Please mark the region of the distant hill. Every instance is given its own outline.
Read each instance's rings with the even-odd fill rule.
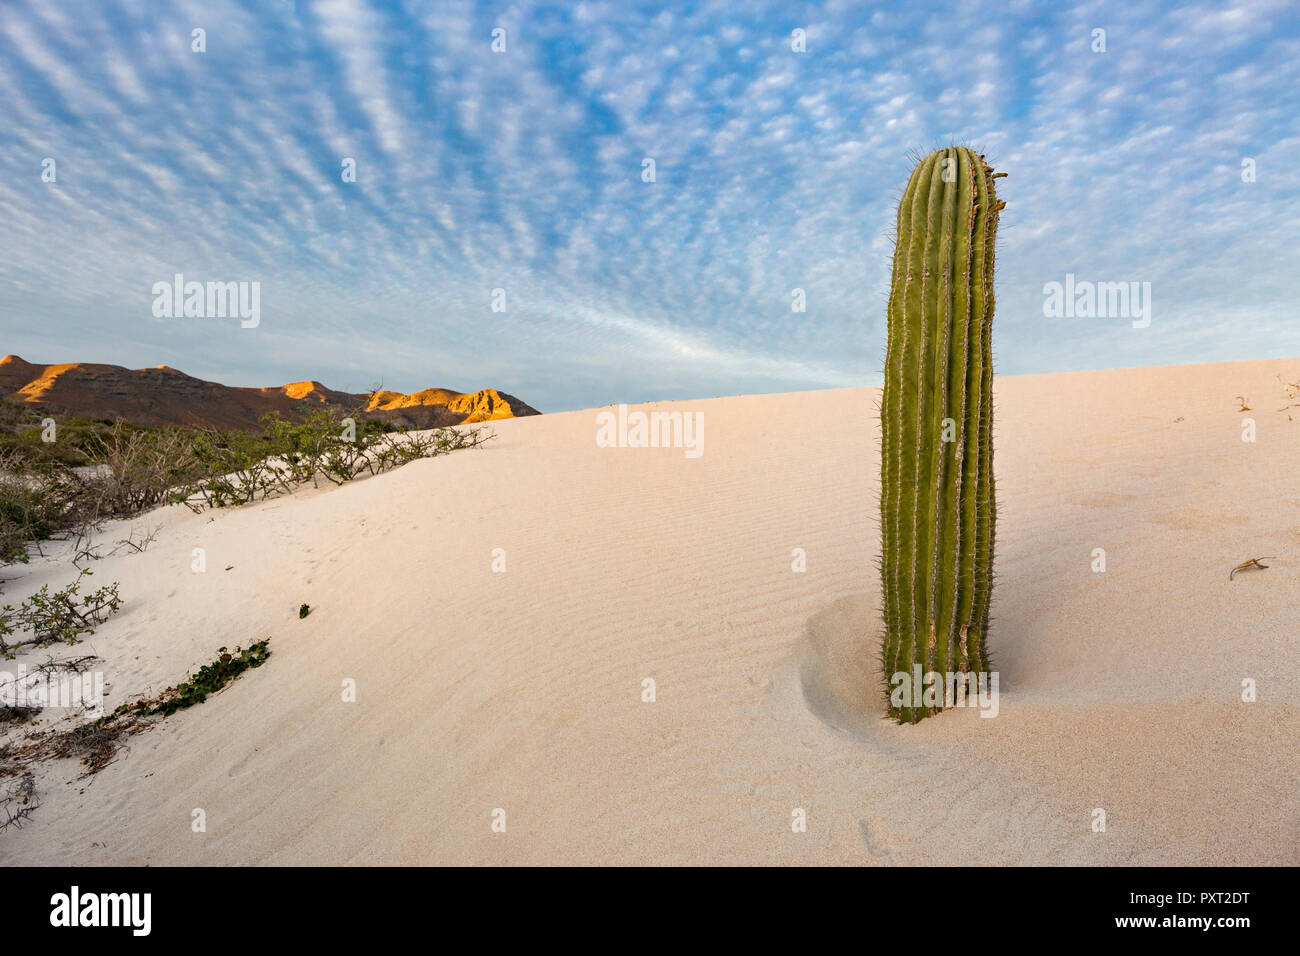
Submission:
[[[0,398],[13,403],[38,405],[54,412],[83,417],[122,419],[144,425],[177,425],[224,429],[259,429],[259,417],[273,411],[291,419],[321,405],[414,428],[427,428],[541,414],[519,399],[491,388],[467,394],[436,387],[411,394],[383,391],[370,395],[338,392],[312,380],[267,388],[234,387],[198,379],[165,365],[140,369],[93,363],[33,364],[11,354],[0,360]]]

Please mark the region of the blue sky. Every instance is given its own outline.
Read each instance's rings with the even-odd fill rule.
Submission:
[[[314,377],[335,388],[499,387],[546,411],[650,400],[879,384],[895,204],[916,154],[953,142],[976,145],[1007,177],[998,253],[995,353],[1003,374],[1300,355],[1300,16],[1295,3],[867,3],[501,4],[390,0],[109,3],[2,0],[0,27],[0,349],[36,362],[97,361],[137,367],[164,363],[225,384],[268,385]],[[152,286],[180,271],[187,279],[260,282],[261,324],[252,329],[228,319],[154,317]],[[1152,324],[1139,330],[1124,318],[1045,318],[1043,286],[1069,273],[1082,280],[1151,282]],[[357,182],[342,182],[343,158],[356,159]],[[193,28],[206,30],[206,53],[191,51]],[[792,289],[805,290],[807,311],[791,312]],[[806,53],[790,49],[793,30],[806,30]],[[56,182],[41,181],[44,158],[56,160]],[[655,160],[656,182],[642,181],[643,159]],[[490,310],[496,288],[505,289],[506,312]],[[1093,30],[1105,29],[1106,52],[1093,52]],[[505,29],[505,53],[490,48],[496,27]],[[1244,159],[1254,160],[1255,182],[1242,182]]]

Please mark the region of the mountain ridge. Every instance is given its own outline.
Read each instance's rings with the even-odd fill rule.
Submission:
[[[467,394],[444,388],[430,388],[408,394],[383,389],[370,394],[334,391],[315,379],[267,387],[230,386],[197,378],[167,365],[133,369],[115,365],[83,362],[38,364],[12,354],[0,359],[0,399],[19,405],[35,405],[60,413],[83,417],[122,419],[144,425],[202,427],[224,429],[260,429],[259,418],[272,411],[291,418],[325,407],[413,428],[429,428],[541,414],[518,398],[491,387]]]

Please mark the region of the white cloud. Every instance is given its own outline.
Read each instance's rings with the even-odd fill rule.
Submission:
[[[32,5],[0,13],[0,89],[8,121],[0,127],[0,313],[9,349],[37,360],[87,358],[188,367],[184,357],[230,368],[282,368],[284,380],[349,373],[366,361],[394,387],[498,385],[548,409],[605,402],[612,381],[624,399],[651,398],[665,382],[682,395],[873,382],[879,370],[895,201],[910,169],[909,151],[969,140],[1010,173],[999,253],[998,354],[1007,372],[1300,352],[1290,308],[1299,294],[1300,200],[1290,170],[1300,83],[1296,13],[1275,0],[1169,9],[1153,0],[1055,9],[952,2],[930,13],[905,7],[879,11],[866,22],[852,2],[804,7],[795,19],[775,0],[744,10],[720,0],[645,15],[628,4],[540,5],[323,0],[310,6],[214,4],[149,8],[92,4]],[[263,338],[164,324],[148,316],[148,286],[175,271],[264,281]],[[1070,271],[1098,279],[1153,281],[1158,313],[1146,333],[1042,319],[1041,285]],[[188,32],[199,19],[209,32],[209,53],[191,53]],[[511,311],[495,315],[486,307],[492,287],[507,288]],[[808,53],[788,50],[792,25],[809,29]],[[41,157],[58,158],[58,184],[39,182]],[[509,27],[508,52],[490,52],[492,25]],[[1108,29],[1108,53],[1090,53],[1091,28]],[[1259,182],[1241,183],[1240,159],[1255,158]],[[806,289],[808,313],[790,312],[792,287]],[[357,159],[358,182],[340,181],[342,157]],[[658,182],[641,182],[642,157],[656,159]]]

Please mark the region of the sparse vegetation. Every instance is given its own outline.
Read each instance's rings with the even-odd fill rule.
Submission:
[[[33,732],[19,743],[8,743],[0,747],[0,777],[29,776],[28,766],[35,761],[71,758],[78,759],[84,768],[82,777],[91,776],[109,764],[129,738],[180,710],[201,703],[250,669],[260,667],[270,657],[269,638],[231,652],[222,647],[216,660],[202,667],[185,681],[151,697],[140,697],[97,719],[68,728],[50,728]]]
[[[72,583],[57,591],[51,592],[46,584],[15,608],[11,605],[0,606],[0,657],[13,658],[12,648],[24,646],[44,647],[56,643],[76,644],[83,634],[91,633],[120,607],[122,600],[119,596],[117,582],[104,586],[84,596],[80,594],[82,579],[93,573],[84,568]],[[17,633],[26,633],[25,638],[10,642],[9,638]]]
[[[479,445],[493,436],[482,428],[444,428],[425,433],[387,430],[377,421],[357,422],[332,409],[317,409],[302,422],[292,423],[272,415],[265,418],[266,433],[252,445],[238,433],[201,432],[194,443],[206,475],[172,490],[171,499],[198,512],[204,509],[234,506],[288,493],[309,482],[316,488],[322,478],[337,486],[366,474],[376,475],[413,461]]]
[[[52,463],[33,464],[10,450],[0,451],[0,563],[27,562],[29,543],[42,541],[67,528],[75,521],[72,514],[76,493],[75,472]]]
[[[416,433],[378,421],[349,419],[334,409],[317,409],[300,422],[267,416],[262,433],[176,428],[148,428],[121,422],[66,418],[0,402],[0,564],[25,561],[48,539],[71,540],[76,579],[55,592],[47,584],[16,606],[0,605],[0,657],[12,658],[16,649],[76,643],[121,607],[117,582],[82,594],[84,579],[93,572],[82,564],[116,553],[145,551],[159,530],[134,529],[110,550],[93,540],[105,521],[134,517],[164,504],[182,504],[194,511],[243,504],[294,491],[306,483],[337,485],[459,449],[474,447],[494,436],[485,427],[445,428]],[[38,708],[10,707],[0,712],[6,739],[0,746],[0,776],[20,779],[0,801],[0,829],[20,825],[39,804],[26,766],[37,759],[74,758],[81,762],[86,777],[107,766],[133,735],[184,708],[200,703],[248,670],[262,665],[270,655],[267,639],[231,652],[221,647],[218,657],[182,682],[154,696],[138,698],[97,719],[70,727],[32,727],[20,741],[12,739],[41,714]],[[94,658],[69,658],[73,670]],[[302,619],[312,611],[305,602],[298,611]],[[55,419],[53,430],[46,427],[44,416]]]
[[[0,453],[32,463],[57,463],[72,467],[93,465],[91,452],[98,441],[117,429],[125,428],[133,431],[146,432],[161,430],[111,419],[94,419],[53,413],[41,406],[0,400]],[[46,421],[55,421],[57,440],[50,442],[44,440]]]
[[[139,702],[135,705],[126,705],[128,709],[134,706],[139,713],[150,716],[158,715],[169,716],[177,711],[204,702],[209,695],[217,693],[227,684],[249,669],[260,667],[270,657],[269,638],[250,645],[247,649],[237,648],[235,652],[229,652],[226,647],[219,648],[219,656],[215,661],[202,667],[184,682],[168,689],[152,701]],[[99,718],[103,721],[110,718]]]
[[[1294,400],[1300,399],[1300,381],[1293,383],[1286,383],[1279,374],[1277,378],[1287,400],[1287,403],[1277,410],[1287,412],[1289,422],[1294,420],[1289,411],[1294,408],[1300,408],[1300,402]]]
[[[151,428],[118,421],[74,419],[0,402],[0,563],[27,562],[31,546],[58,536],[76,538],[76,564],[103,556],[92,538],[106,520],[134,517],[166,503],[181,503],[195,511],[239,505],[290,492],[307,482],[339,484],[367,475],[375,475],[414,461],[477,445],[494,436],[484,427],[439,429],[416,433],[376,420],[348,418],[335,409],[315,409],[303,421],[289,421],[272,414],[264,417],[262,433],[178,428]],[[118,548],[143,550],[153,538],[148,534],[138,542],[134,535],[117,543]],[[43,441],[43,421],[53,418],[55,441]]]
[[[29,772],[23,774],[16,782],[11,785],[0,799],[0,833],[11,827],[19,828],[41,804],[36,791],[34,775]]]
[[[29,705],[7,705],[0,705],[0,726],[15,723],[21,724],[31,722],[34,717],[39,714],[41,708]]]
[[[78,436],[76,449],[56,451],[66,439],[65,431],[58,431],[58,441],[29,443],[11,441],[0,443],[0,563],[27,562],[31,545],[59,536],[76,537],[78,558],[97,558],[89,542],[105,520],[135,516],[166,502],[171,488],[200,472],[190,437],[182,430],[144,429],[118,422],[100,431]]]

